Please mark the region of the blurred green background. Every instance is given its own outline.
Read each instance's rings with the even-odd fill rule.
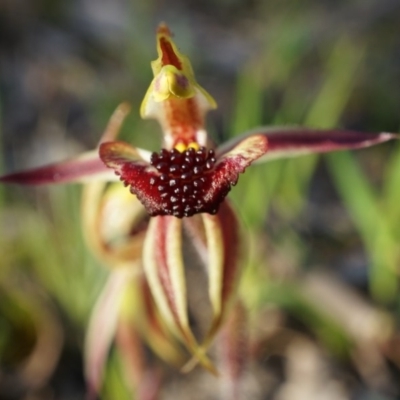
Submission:
[[[180,50],[190,57],[199,83],[215,97],[219,107],[208,116],[208,130],[217,143],[260,125],[303,125],[322,128],[339,127],[370,132],[398,132],[400,124],[400,4],[397,0],[305,1],[185,1],[3,0],[0,4],[0,71],[1,171],[8,172],[60,160],[95,146],[114,108],[122,101],[130,101],[134,109],[124,126],[123,137],[138,146],[157,150],[161,131],[155,122],[139,119],[139,106],[151,79],[150,61],[156,58],[154,31],[161,20],[169,24]],[[260,390],[249,399],[320,399],[393,400],[400,397],[400,340],[396,328],[399,322],[400,144],[390,143],[367,150],[279,161],[251,167],[230,195],[247,228],[251,252],[241,291],[254,316],[255,380],[262,382]],[[82,344],[86,321],[107,273],[85,249],[80,228],[80,187],[72,186],[36,188],[9,186],[0,187],[0,399],[83,399]],[[104,399],[128,398],[121,388],[118,359],[111,359]]]

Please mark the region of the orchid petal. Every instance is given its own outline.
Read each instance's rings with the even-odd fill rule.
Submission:
[[[214,368],[211,363],[197,343],[188,323],[185,280],[182,256],[181,240],[182,230],[182,221],[174,217],[168,216],[162,217],[155,217],[150,222],[144,246],[143,255],[143,264],[147,279],[153,296],[162,316],[175,336],[180,340],[207,369],[214,372]]]
[[[259,128],[233,139],[222,146],[218,150],[217,155],[222,155],[234,148],[236,144],[245,138],[262,135],[268,140],[268,152],[256,162],[268,161],[280,158],[294,157],[314,153],[321,153],[339,150],[356,149],[367,147],[395,139],[400,139],[399,135],[392,133],[366,133],[354,131],[338,130],[325,130],[297,127],[275,127],[269,128]]]
[[[13,173],[0,177],[0,182],[7,183],[13,183],[29,185],[35,185],[78,182],[82,183],[89,182],[94,180],[111,181],[117,180],[114,174],[111,173],[99,158],[96,150],[84,153],[79,156],[69,160],[47,165],[45,166],[24,171]]]
[[[171,34],[166,24],[160,24],[157,33],[157,44],[158,58],[151,63],[154,77],[141,105],[140,112],[142,118],[156,118],[163,128],[165,145],[169,150],[181,142],[185,145],[195,142],[206,145],[207,140],[204,128],[204,116],[207,111],[216,107],[216,102],[196,81],[191,64],[187,57],[180,53],[171,38]]]
[[[92,397],[100,391],[106,361],[109,349],[113,340],[117,325],[122,297],[128,284],[131,280],[131,271],[127,269],[117,269],[109,277],[107,282],[95,306],[90,319],[85,342],[85,372],[86,378],[89,388],[89,393]]]

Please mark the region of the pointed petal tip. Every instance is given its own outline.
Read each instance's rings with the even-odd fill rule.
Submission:
[[[360,136],[359,144],[358,146],[356,142],[353,147],[356,148],[360,148],[373,146],[377,144],[383,143],[392,140],[398,140],[400,139],[400,135],[395,133],[387,132],[383,132],[375,134],[373,133],[369,133],[351,132],[350,130],[349,134],[353,134],[355,138],[357,134],[358,135],[365,135],[365,140],[363,140]]]
[[[394,133],[384,132],[380,134],[383,139],[387,141],[390,140],[400,140],[400,134],[396,133]]]

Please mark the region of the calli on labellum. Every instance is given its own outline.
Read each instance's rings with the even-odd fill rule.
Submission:
[[[77,182],[86,183],[83,212],[84,229],[90,245],[101,260],[117,270],[135,268],[138,274],[128,274],[129,278],[114,277],[109,285],[127,286],[126,282],[140,278],[144,279],[157,311],[159,326],[164,326],[174,339],[184,344],[191,353],[195,362],[199,362],[209,370],[216,371],[207,354],[207,349],[227,316],[234,299],[242,267],[240,260],[241,242],[239,225],[236,214],[226,197],[232,187],[238,183],[239,176],[251,163],[306,154],[367,147],[398,138],[394,133],[367,133],[338,130],[320,130],[296,127],[271,128],[261,127],[234,139],[218,147],[214,147],[208,137],[204,122],[206,112],[217,107],[214,99],[197,83],[189,60],[179,52],[166,25],[161,23],[157,32],[158,59],[151,63],[154,76],[140,109],[142,118],[156,118],[161,125],[163,136],[161,151],[152,153],[115,139],[130,107],[125,104],[120,105],[114,113],[97,149],[86,153],[71,160],[0,177],[2,183],[39,184]],[[212,311],[211,325],[203,339],[195,338],[189,321],[183,250],[183,232],[187,233],[199,258],[205,265],[208,277],[208,294]],[[125,203],[135,229],[117,224],[120,234],[127,237],[122,247],[113,247],[106,241],[107,229],[98,227],[103,223],[116,229],[115,224],[103,214],[111,211],[111,205]],[[87,377],[97,391],[99,375],[90,371],[101,369],[104,362],[105,352],[113,333],[108,331],[108,339],[102,341],[91,333],[88,343],[87,360]],[[112,201],[113,192],[105,190],[105,183],[120,179],[130,192],[121,186],[114,192],[125,199],[120,203]],[[97,312],[90,329],[92,333],[104,322]],[[158,336],[166,350],[167,332]],[[120,296],[120,291],[108,289],[109,296]],[[120,310],[119,299],[112,309],[115,314]],[[96,357],[96,353],[101,348],[103,357]],[[143,286],[135,292],[144,293]]]

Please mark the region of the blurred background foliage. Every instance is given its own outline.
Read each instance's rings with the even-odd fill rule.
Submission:
[[[209,132],[217,143],[260,125],[304,125],[321,128],[340,127],[356,130],[398,132],[400,103],[400,3],[396,0],[305,1],[251,0],[196,1],[126,0],[1,0],[0,5],[0,76],[1,166],[3,173],[63,159],[95,146],[113,110],[122,101],[130,101],[134,107],[121,135],[136,145],[157,150],[161,132],[154,121],[141,121],[138,108],[151,79],[150,61],[156,58],[154,31],[160,20],[169,23],[180,49],[191,58],[198,81],[216,98],[219,108],[208,117]],[[251,373],[253,381],[261,382],[261,388],[249,390],[253,399],[331,399],[390,400],[400,398],[400,338],[397,331],[400,314],[399,290],[400,192],[400,144],[391,143],[358,152],[306,157],[253,166],[230,195],[243,219],[252,252],[240,290],[251,311],[252,353],[257,363]],[[82,399],[85,393],[82,372],[82,340],[89,313],[108,272],[86,251],[80,228],[80,187],[31,188],[9,186],[0,188],[0,399]],[[104,399],[124,399],[118,355],[112,354],[104,392]],[[200,384],[186,376],[178,380],[177,393],[167,388],[163,398],[175,398]],[[214,398],[212,393],[199,391],[199,398]]]

